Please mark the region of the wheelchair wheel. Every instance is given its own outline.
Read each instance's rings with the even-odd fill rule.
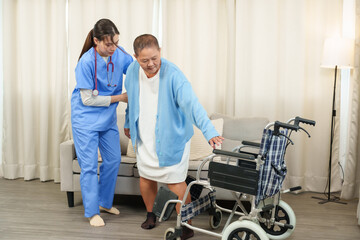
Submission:
[[[220,209],[216,209],[214,215],[210,215],[209,220],[209,224],[212,229],[216,229],[219,228],[219,227],[221,223],[222,217],[222,213]]]
[[[245,220],[241,221],[236,221],[230,224],[225,230],[222,236],[222,240],[267,240],[269,239],[264,230],[257,224],[251,221]]]
[[[164,236],[164,240],[179,240],[181,239],[180,236],[178,237],[175,236],[175,229],[173,228],[168,228],[165,232]]]
[[[285,202],[281,200],[280,200],[279,204],[275,209],[275,220],[276,222],[280,222],[284,224],[288,224],[293,226],[293,229],[291,229],[284,227],[279,226],[274,224],[274,225],[269,226],[268,227],[266,223],[260,223],[260,225],[264,230],[267,234],[270,239],[280,240],[281,239],[285,239],[289,237],[293,232],[295,228],[296,224],[296,219],[295,214],[291,207]],[[271,218],[272,211],[268,212],[264,212],[260,213],[261,217],[267,219]]]

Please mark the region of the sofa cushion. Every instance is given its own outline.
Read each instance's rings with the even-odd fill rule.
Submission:
[[[136,164],[136,160],[135,158],[131,158],[124,155],[122,155],[121,158],[121,163],[119,169],[118,176],[134,176],[134,167]]]
[[[210,116],[210,119],[215,119],[222,118],[224,119],[223,136],[226,139],[241,141],[245,140],[250,141],[259,141],[262,137],[263,130],[269,122],[267,118],[255,117],[257,118],[247,118],[231,117],[223,114],[215,113]]]
[[[240,145],[241,145],[241,141],[235,140],[233,140],[225,138],[223,141],[222,148],[222,150],[231,151],[236,147]]]
[[[136,162],[136,159],[127,157],[126,156],[122,156],[121,158],[121,162],[118,173],[118,176],[125,176],[132,177],[134,174],[134,169],[133,169]],[[73,173],[77,173],[80,174],[81,170],[78,162],[77,159],[74,159],[73,162]],[[102,162],[99,161],[98,164],[98,171],[99,173],[99,168]]]
[[[201,130],[194,126],[194,134],[191,139],[190,156],[190,160],[197,160],[203,158],[212,154],[213,149],[209,144],[203,135],[201,131]],[[221,137],[223,130],[223,126],[224,120],[221,118],[217,118],[219,119],[211,120],[211,121],[217,131],[220,135]],[[221,146],[217,146],[218,149],[221,149]]]
[[[140,178],[140,176],[138,171],[137,164],[135,164],[133,169],[133,173],[134,177],[139,178]]]
[[[118,114],[117,117],[117,123],[119,130],[120,139],[121,153],[122,155],[126,155],[127,153],[128,139],[126,135],[125,135],[123,130],[124,128],[125,118],[125,114]]]

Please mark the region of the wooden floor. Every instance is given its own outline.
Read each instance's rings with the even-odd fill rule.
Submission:
[[[139,239],[143,240],[152,239],[163,239],[163,235],[166,229],[175,226],[175,214],[166,222],[158,224],[153,230],[144,230],[139,227],[145,216],[145,209],[140,197],[132,196],[116,196],[114,203],[122,213],[118,216],[101,213],[107,226],[98,228],[90,227],[87,219],[83,217],[83,209],[80,193],[75,193],[75,208],[68,208],[65,193],[60,191],[60,185],[49,182],[43,183],[38,180],[29,181],[17,180],[6,180],[0,177],[0,239],[121,239],[126,240]],[[310,198],[321,194],[307,193],[300,194],[285,194],[281,197],[292,207],[296,215],[297,221],[296,229],[289,239],[293,240],[308,239],[342,239],[360,239],[360,229],[358,225],[356,216],[357,200],[349,201],[347,205],[332,203],[318,204],[318,200]],[[192,224],[209,230],[208,217],[206,213],[195,218]],[[196,232],[193,240],[203,240],[219,239],[200,233]]]

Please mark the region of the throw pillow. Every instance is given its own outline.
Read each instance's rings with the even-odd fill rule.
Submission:
[[[251,141],[255,141],[262,138],[262,134],[265,127],[269,122],[268,118],[254,117],[233,117],[223,114],[215,113],[210,116],[210,119],[214,119],[223,118],[224,122],[223,135],[228,139],[241,141],[244,140]]]
[[[190,159],[191,160],[198,160],[208,156],[212,154],[213,149],[209,144],[205,138],[202,133],[198,128],[194,126],[194,134],[191,140]],[[219,119],[211,120],[211,121],[215,128],[221,136],[223,131],[223,124],[224,120],[221,118],[217,118]],[[221,149],[221,146],[216,146],[217,149]]]

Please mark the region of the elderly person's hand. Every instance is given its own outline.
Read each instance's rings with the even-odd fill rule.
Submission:
[[[209,140],[209,144],[215,149],[216,145],[218,146],[222,144],[222,141],[225,139],[221,136],[217,136],[215,137],[214,137]]]
[[[128,128],[124,128],[124,133],[128,138],[132,138],[130,136],[130,129]]]
[[[123,93],[119,95],[112,95],[111,98],[111,103],[120,102],[128,103],[128,96],[126,92],[124,93]]]

